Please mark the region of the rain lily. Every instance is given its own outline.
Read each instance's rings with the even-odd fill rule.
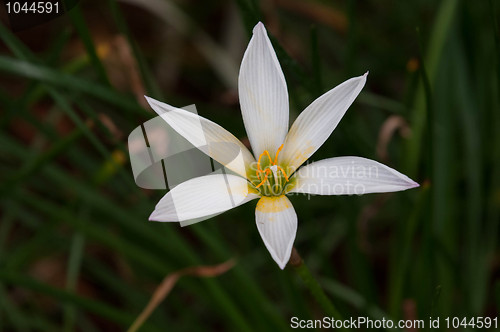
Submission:
[[[253,154],[232,134],[217,124],[195,114],[146,97],[152,108],[177,132],[212,158],[226,167],[229,171],[210,174],[188,180],[171,189],[159,202],[149,219],[156,221],[176,221],[186,225],[218,214],[254,199],[258,199],[255,214],[257,228],[266,247],[282,270],[289,260],[296,234],[298,221],[297,214],[286,195],[296,193],[323,195],[344,195],[400,191],[419,186],[414,181],[393,169],[375,161],[359,157],[342,157],[326,159],[302,166],[307,159],[327,140],[365,84],[367,74],[349,79],[321,96],[301,112],[289,130],[289,103],[286,82],[278,60],[263,24],[258,22],[243,58],[239,75],[239,94],[242,116]]]

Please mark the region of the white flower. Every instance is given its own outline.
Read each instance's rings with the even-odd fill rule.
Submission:
[[[180,221],[183,226],[215,215],[254,199],[259,199],[256,208],[256,225],[265,245],[276,262],[282,270],[289,260],[297,229],[297,215],[286,194],[297,193],[324,195],[357,194],[400,191],[419,186],[415,182],[399,172],[375,161],[357,157],[341,157],[322,160],[299,168],[329,137],[365,84],[367,74],[350,79],[319,97],[301,113],[289,130],[289,106],[286,82],[279,63],[263,24],[258,22],[243,58],[239,75],[239,95],[243,120],[254,155],[237,138],[220,126],[200,116],[146,97],[152,108],[177,132],[212,158],[231,170],[235,174],[213,174],[191,179],[175,187],[161,199],[149,219],[156,221]]]

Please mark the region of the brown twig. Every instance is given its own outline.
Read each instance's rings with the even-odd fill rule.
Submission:
[[[235,260],[231,259],[221,264],[213,266],[198,266],[190,267],[176,271],[166,276],[154,292],[149,302],[145,308],[137,318],[128,330],[128,332],[133,332],[137,331],[152,313],[168,295],[180,278],[180,277],[188,275],[202,277],[212,277],[220,275],[228,271],[235,265]]]

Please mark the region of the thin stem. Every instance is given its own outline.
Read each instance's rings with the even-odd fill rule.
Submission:
[[[290,259],[288,265],[292,267],[302,280],[309,290],[311,294],[322,308],[326,314],[338,320],[342,320],[342,316],[331,301],[326,295],[318,282],[305,264],[303,260],[295,247],[293,247]]]

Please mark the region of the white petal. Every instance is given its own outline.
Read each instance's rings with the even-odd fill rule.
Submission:
[[[244,177],[251,171],[251,165],[255,160],[249,150],[233,135],[228,131],[219,125],[211,121],[196,114],[187,111],[158,101],[152,98],[145,96],[152,109],[159,115],[178,133],[196,147],[229,169]]]
[[[259,197],[253,189],[249,188],[247,180],[239,176],[227,174],[211,174],[205,176],[194,178],[180,184],[168,192],[159,202],[156,206],[154,211],[148,220],[172,222],[179,221],[189,221],[196,218],[202,218],[196,221],[200,221],[217,214],[221,213]]]
[[[365,84],[367,73],[365,75],[349,79],[321,96],[308,106],[298,117],[293,124],[284,142],[284,147],[280,156],[283,165],[289,166],[289,172],[293,172],[317,150],[326,140],[332,133],[349,107],[353,102]]]
[[[282,143],[286,135],[288,127],[289,111],[288,96],[286,82],[278,60],[263,24],[259,22],[253,29],[253,34],[243,58],[240,69],[238,85],[240,102],[244,124],[255,156],[259,156],[265,149],[273,155]]]
[[[372,160],[359,157],[338,157],[323,160],[301,167],[296,174],[296,183],[291,192],[325,195],[345,195],[401,191],[420,186],[420,185],[406,176],[391,168],[378,162]]]
[[[277,197],[262,197],[257,204],[256,211],[256,221],[257,227],[267,249],[280,268],[283,269],[289,261],[297,229],[297,216],[291,202],[286,196],[281,196]]]

